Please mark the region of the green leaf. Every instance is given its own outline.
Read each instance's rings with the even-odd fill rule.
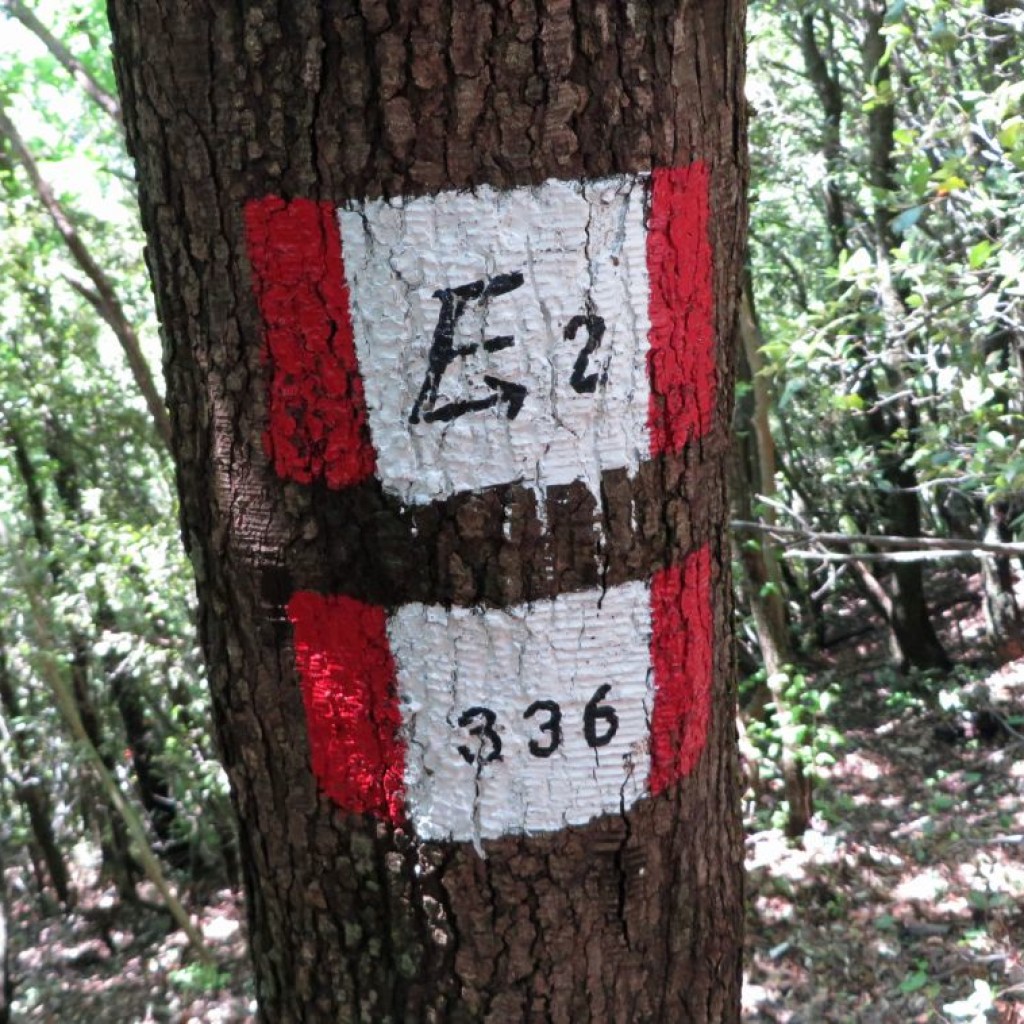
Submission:
[[[847,280],[851,279],[873,269],[873,261],[871,253],[865,247],[860,247],[849,256],[840,267],[840,277]]]
[[[900,993],[907,994],[918,991],[928,984],[929,978],[928,974],[922,970],[918,970],[908,976],[900,983],[899,987]]]
[[[832,405],[837,408],[858,411],[863,410],[865,406],[864,400],[858,394],[848,394],[844,395],[834,395],[832,398]]]
[[[992,390],[986,387],[980,376],[973,375],[964,377],[961,382],[959,391],[964,410],[968,412],[974,412],[986,405],[992,397]]]
[[[910,161],[905,176],[907,184],[912,193],[917,196],[923,196],[928,193],[932,171],[932,165],[926,156],[922,154],[917,154]]]
[[[936,48],[944,52],[952,51],[957,45],[958,40],[955,32],[951,30],[944,16],[940,14],[936,20],[930,32],[931,42]]]
[[[1004,150],[1013,150],[1017,145],[1024,133],[1024,118],[1018,116],[1014,116],[1007,120],[997,134],[997,139]]]
[[[977,270],[986,263],[994,248],[993,243],[985,239],[971,247],[968,254],[969,264],[972,269]]]
[[[963,178],[956,174],[949,174],[938,177],[936,181],[936,190],[938,194],[943,195],[953,193],[967,188],[967,183]]]
[[[890,24],[897,21],[902,17],[906,10],[906,0],[894,0],[889,4],[885,14],[885,21]]]
[[[780,411],[786,408],[794,396],[803,390],[807,382],[802,379],[792,378],[787,381],[782,393],[778,401],[778,408]]]

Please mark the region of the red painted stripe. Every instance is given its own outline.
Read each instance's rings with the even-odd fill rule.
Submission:
[[[694,769],[706,742],[711,705],[713,632],[709,546],[704,546],[687,557],[683,564],[659,571],[652,579],[652,625],[651,658],[654,671],[655,693],[651,727],[651,765],[648,788],[655,795]]]
[[[293,626],[296,666],[302,685],[313,771],[323,791],[348,812],[371,814],[399,825],[403,820],[405,751],[399,735],[402,722],[398,701],[395,665],[387,640],[385,609],[342,596],[327,596],[311,592],[296,592],[288,603],[287,614]]]
[[[284,200],[274,196],[248,202],[245,210],[248,250],[259,307],[265,324],[267,351],[270,365],[269,424],[263,440],[278,476],[303,484],[323,479],[331,488],[353,485],[373,475],[376,458],[370,438],[362,381],[359,375],[342,257],[340,233],[333,205],[305,199]]]
[[[652,455],[679,452],[688,441],[701,437],[710,427],[716,394],[712,278],[712,254],[708,231],[709,170],[702,161],[685,167],[652,171],[652,195],[647,238],[647,260],[650,283],[650,323],[648,365],[651,388],[648,420]]]

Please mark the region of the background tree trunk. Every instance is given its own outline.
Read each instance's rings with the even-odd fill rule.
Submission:
[[[786,693],[797,663],[792,650],[779,559],[772,540],[757,537],[757,544],[741,537],[734,538],[735,560],[742,566],[744,583],[766,675],[764,692],[756,694],[746,712],[753,718],[765,716],[765,703],[772,702],[781,747],[779,760],[788,808],[785,833],[792,837],[802,836],[809,826],[813,812],[813,787],[798,744],[799,724],[796,711]],[[775,496],[775,449],[769,421],[770,398],[760,353],[764,343],[753,306],[752,291],[747,283],[741,293],[737,335],[738,363],[737,379],[750,387],[737,402],[738,435],[734,451],[733,506],[739,521],[754,519],[754,494],[770,502]],[[775,525],[775,509],[767,503],[759,510],[767,526]]]
[[[14,982],[10,965],[11,958],[9,946],[8,911],[6,876],[2,860],[0,860],[0,1024],[7,1024],[11,1015],[11,1006],[14,994]]]
[[[503,3],[319,0],[200,9],[183,2],[110,0],[118,78],[166,347],[166,366],[185,533],[196,574],[217,729],[239,816],[253,955],[263,1019],[274,1021],[736,1021],[739,1014],[742,846],[733,719],[725,461],[730,433],[731,349],[744,227],[743,3]],[[331,397],[326,382],[313,380],[316,397],[268,393],[288,376],[266,353],[264,329],[295,333],[301,358],[322,341],[268,315],[272,301],[348,302],[299,252],[278,252],[299,284],[261,277],[263,252],[246,244],[245,208],[311,213],[306,240],[320,253],[338,244],[331,207],[358,212],[363,201],[474,190],[475,198],[555,180],[576,182],[647,173],[656,168],[706,168],[713,363],[714,398],[691,424],[652,404],[663,445],[632,470],[605,471],[594,488],[579,481],[535,489],[518,482],[465,490],[427,502],[402,500],[357,464],[358,480],[336,475],[367,434],[364,420],[334,453],[310,442],[283,452],[279,434],[264,448],[269,419],[298,437],[312,428],[295,407]],[[700,578],[714,597],[700,618],[709,653],[706,740],[689,753],[676,733],[670,755],[685,777],[631,807],[562,829],[456,842],[426,841],[381,798],[364,814],[344,813],[316,782],[336,767],[317,746],[318,700],[303,659],[339,608],[348,624],[422,603],[454,617],[458,609],[566,607],[569,596],[647,582],[658,572],[676,573],[689,594]],[[594,319],[588,311],[564,337],[585,343],[572,387],[597,390]],[[477,723],[478,746],[463,754],[484,772],[487,726]],[[496,266],[486,288],[517,288],[512,267]],[[428,379],[409,421],[436,413]],[[361,653],[367,678],[388,659],[369,647]],[[348,314],[331,313],[324,334],[333,346]],[[300,598],[323,610],[301,634]],[[349,365],[336,388],[362,394]],[[493,398],[514,415],[514,385]],[[666,258],[687,261],[696,235]],[[681,658],[701,656],[693,639]]]
[[[29,747],[29,743],[18,721],[23,714],[13,675],[10,668],[4,636],[0,635],[0,704],[4,718],[14,724],[10,731],[14,757],[18,762],[17,775],[12,781],[15,797],[21,802],[27,815],[36,845],[46,866],[50,882],[61,904],[67,909],[75,903],[75,895],[70,885],[68,869],[55,836],[53,807],[43,775],[38,766],[39,759]]]
[[[88,824],[95,826],[102,850],[104,875],[113,880],[122,899],[135,899],[136,866],[131,854],[127,831],[121,818],[95,790],[93,780],[86,779],[82,803],[83,817]],[[69,615],[66,624],[72,691],[79,715],[89,740],[99,753],[107,772],[115,773],[115,764],[102,719],[93,699],[90,668],[92,652],[88,637]],[[8,416],[5,432],[15,456],[15,462],[23,482],[34,537],[45,559],[51,579],[55,582],[62,578],[65,568],[56,550],[42,487],[28,450],[14,422]]]
[[[866,79],[876,90],[868,116],[870,161],[868,179],[875,192],[873,213],[879,298],[883,316],[886,348],[881,363],[897,396],[902,388],[911,341],[900,338],[899,329],[906,316],[905,287],[894,279],[890,254],[899,246],[893,226],[896,189],[894,157],[896,121],[890,67],[884,58],[886,46],[883,30],[887,7],[885,0],[866,0],[864,8],[865,32],[863,54]],[[865,366],[860,393],[867,406],[866,433],[881,453],[878,464],[891,490],[880,501],[881,532],[902,537],[921,537],[922,529],[917,475],[913,461],[919,426],[919,413],[913,397],[885,401],[876,388],[873,368]],[[924,577],[920,563],[898,563],[892,573],[892,628],[900,647],[903,668],[948,670],[952,665],[932,625],[924,587]]]

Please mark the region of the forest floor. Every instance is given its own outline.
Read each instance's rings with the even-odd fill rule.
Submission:
[[[65,916],[53,908],[49,915],[40,915],[36,901],[15,895],[10,908],[15,996],[11,1024],[240,1024],[254,1020],[255,1003],[244,937],[244,910],[241,897],[227,890],[212,895],[201,907],[191,906],[192,913],[217,961],[206,967],[192,955],[183,932],[173,927],[170,917],[154,904],[129,905],[116,902],[112,893],[79,884],[79,901],[74,911]],[[79,883],[87,882],[96,875],[91,865],[77,872]]]
[[[743,1024],[907,1024],[926,1022],[1024,1024],[1024,658],[993,669],[985,659],[984,624],[978,600],[949,603],[941,615],[941,637],[958,666],[948,677],[917,679],[917,693],[908,694],[907,680],[888,667],[879,630],[864,630],[865,609],[846,607],[833,627],[849,637],[833,645],[814,686],[831,685],[834,696],[823,723],[838,732],[834,764],[817,772],[813,826],[797,843],[784,838],[771,790],[747,806],[747,937]],[[977,595],[980,581],[975,578],[950,588],[962,596],[964,583]]]
[[[815,686],[831,685],[837,695],[823,718],[836,732],[833,764],[818,774],[813,825],[800,842],[784,838],[773,780],[747,806],[747,945],[743,1024],[914,1024],[924,1022],[1024,1024],[1024,658],[992,671],[979,664],[941,680],[921,680],[918,694],[907,696],[906,681],[885,667],[878,636],[864,630],[855,609],[847,616],[850,638],[829,648],[833,653],[814,670]],[[20,892],[12,869],[8,873],[16,996],[13,1024],[239,1024],[252,1020],[253,992],[244,947],[244,914],[239,896],[221,891],[193,910],[218,958],[218,968],[205,968],[193,962],[182,935],[159,910],[117,907],[109,894],[83,887],[79,910],[67,917],[41,913],[37,899]],[[982,647],[978,607],[963,603],[946,608],[943,635],[949,650],[964,664]]]
[[[817,782],[814,824],[799,843],[788,841],[778,827],[749,831],[747,839],[747,946],[743,1020],[749,1024],[936,1022],[1024,1024],[1024,737],[975,739],[973,724],[958,726],[954,715],[913,706],[896,711],[886,707],[886,690],[867,679],[860,697],[843,708],[843,718],[863,713],[863,723],[843,728],[844,745],[836,763]],[[971,686],[976,703],[987,693],[1003,719],[1019,723],[1024,717],[1024,662],[1017,662]]]

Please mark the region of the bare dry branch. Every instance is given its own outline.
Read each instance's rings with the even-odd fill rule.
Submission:
[[[138,336],[121,303],[112,282],[92,256],[69,215],[57,198],[51,186],[43,177],[33,156],[4,109],[0,106],[0,138],[6,138],[26,172],[39,199],[51,218],[72,257],[96,289],[96,297],[88,297],[94,304],[119,341],[136,384],[144,398],[161,440],[169,447],[171,436],[170,420],[163,400],[157,388],[150,367],[143,354]]]
[[[746,521],[733,521],[730,526],[736,531],[771,535],[780,541],[809,542],[828,547],[851,547],[861,544],[884,550],[867,553],[859,552],[852,556],[826,552],[792,551],[786,553],[786,557],[817,558],[828,561],[842,561],[852,557],[864,560],[915,560],[910,558],[899,559],[886,554],[886,550],[905,552],[920,560],[935,557],[952,557],[957,554],[970,554],[979,557],[987,553],[1008,556],[1024,556],[1024,544],[948,538],[900,537],[879,535],[855,535],[819,532],[808,529],[791,528]]]
[[[93,101],[121,126],[122,120],[120,105],[116,97],[104,88],[79,59],[58,39],[49,30],[20,0],[0,0],[0,6],[38,38],[70,76],[78,83]]]

